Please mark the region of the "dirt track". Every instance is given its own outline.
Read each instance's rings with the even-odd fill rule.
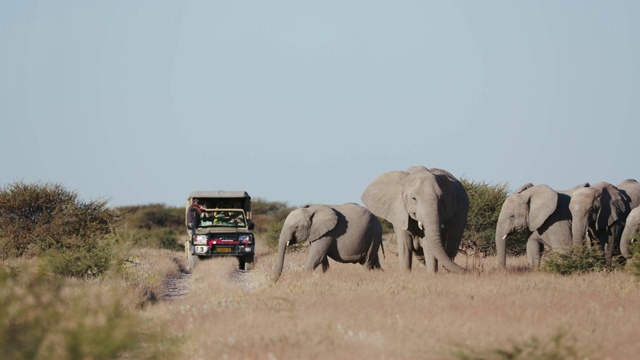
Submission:
[[[165,278],[163,282],[164,289],[163,300],[168,301],[178,300],[188,295],[189,291],[189,285],[191,276],[191,272],[187,270],[181,264],[181,260],[176,258],[175,260],[179,265],[180,269],[179,273],[170,275]],[[228,274],[227,278],[229,282],[234,284],[246,291],[252,291],[258,287],[253,280],[252,282],[252,271],[236,269]]]
[[[183,270],[177,274],[170,275],[163,280],[164,290],[163,299],[166,301],[171,301],[179,299],[187,295],[189,291],[188,287],[191,274]]]

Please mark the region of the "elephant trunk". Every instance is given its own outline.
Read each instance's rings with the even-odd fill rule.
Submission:
[[[289,233],[283,230],[280,235],[278,245],[278,255],[276,264],[274,269],[272,281],[277,282],[283,270],[285,253],[288,241],[292,237]]]
[[[497,262],[498,266],[503,267],[501,268],[506,268],[506,240],[507,236],[505,232],[504,234],[501,232],[496,232],[496,240]]]
[[[443,246],[440,230],[440,226],[428,226],[424,229],[426,241],[431,251],[440,264],[441,264],[448,270],[452,272],[458,273],[462,273],[467,271],[466,269],[460,266],[453,261],[447,254]],[[429,222],[425,222],[424,224],[437,224],[439,225],[439,221],[433,221]]]
[[[573,240],[572,241],[574,246],[581,246],[585,245],[585,239],[588,227],[588,223],[586,217],[581,218],[574,218],[572,222],[572,236]]]
[[[632,229],[631,231],[631,226],[626,226],[622,234],[620,242],[620,249],[621,253],[626,259],[630,259],[633,255],[631,252],[630,248],[630,244],[633,238]]]
[[[514,229],[509,229],[509,227],[502,212],[501,211],[496,228],[496,237],[495,235],[497,258],[497,263],[499,267],[506,268],[506,240],[509,233]]]

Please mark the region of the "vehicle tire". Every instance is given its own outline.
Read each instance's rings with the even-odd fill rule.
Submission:
[[[242,258],[244,259],[240,263],[244,265],[241,267],[241,269],[246,270],[253,270],[255,266],[254,257],[253,255],[248,255]]]

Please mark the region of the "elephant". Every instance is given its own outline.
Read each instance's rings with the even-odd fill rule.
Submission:
[[[589,241],[585,244],[584,239],[590,235],[598,241],[600,249],[604,251],[606,259],[610,260],[618,250],[620,238],[624,222],[630,211],[630,204],[629,197],[624,194],[615,186],[606,182],[600,182],[589,187],[577,190],[572,195],[569,207],[572,215],[572,240],[573,246],[590,245]]]
[[[571,231],[572,219],[569,207],[571,196],[576,190],[589,186],[589,183],[583,183],[567,190],[556,191],[544,184],[538,185],[527,183],[518,188],[514,193],[506,198],[501,208],[496,228],[497,263],[501,268],[506,268],[506,240],[509,235],[527,229],[532,232],[527,241],[527,256],[530,267],[539,267],[541,251],[546,247],[558,252],[565,252],[572,246],[572,235]]]
[[[460,181],[447,171],[435,168],[429,169],[423,166],[410,166],[407,171],[391,171],[383,173],[373,180],[366,188],[361,197],[362,203],[376,215],[390,222],[393,226],[397,242],[400,267],[407,271],[411,271],[413,254],[425,265],[428,273],[435,273],[438,269],[438,262],[451,272],[461,273],[468,271],[453,261],[458,251],[466,224],[469,207],[468,195]]]
[[[630,250],[630,245],[634,240],[635,236],[640,233],[640,207],[635,207],[637,208],[632,209],[628,216],[627,216],[625,225],[621,236],[620,245],[620,249],[621,253],[626,259],[630,259],[633,255]]]
[[[640,183],[634,179],[626,179],[616,186],[621,192],[627,196],[630,203],[630,210],[640,206]]]
[[[378,252],[382,245],[382,226],[380,220],[365,207],[355,203],[347,203],[340,205],[329,205],[321,204],[302,207],[291,211],[285,220],[279,237],[278,248],[278,256],[273,278],[273,282],[277,282],[283,270],[286,246],[310,241],[310,252],[304,267],[305,271],[312,272],[321,264],[323,273],[329,269],[329,258],[342,263],[358,263],[369,269],[381,269]]]

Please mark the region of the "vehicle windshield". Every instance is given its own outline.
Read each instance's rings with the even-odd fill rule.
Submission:
[[[199,227],[242,227],[246,226],[245,218],[243,211],[231,210],[226,210],[214,209],[212,210],[207,210],[203,211],[200,218]]]

